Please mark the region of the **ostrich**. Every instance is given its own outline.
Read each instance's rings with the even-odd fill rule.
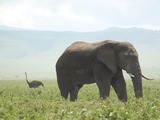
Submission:
[[[36,88],[40,86],[40,85],[44,86],[44,84],[42,82],[34,80],[35,81],[29,82],[27,78],[27,73],[25,71],[26,81],[28,84],[30,88]]]

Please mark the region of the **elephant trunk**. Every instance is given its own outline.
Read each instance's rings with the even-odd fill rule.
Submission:
[[[135,76],[136,77],[132,77],[133,87],[134,85],[134,90],[136,98],[142,98],[143,96],[142,83],[142,75],[141,71],[140,66],[138,63],[134,69],[133,68],[133,72]]]
[[[130,76],[132,79],[134,90],[136,98],[142,98],[143,97],[142,82],[142,75],[139,63],[135,64],[137,65],[133,64],[135,65],[131,64],[133,65],[129,67],[130,69],[128,72]]]
[[[143,96],[142,83],[142,79],[141,75],[139,75],[137,76],[132,78],[133,85],[136,98],[142,98]]]

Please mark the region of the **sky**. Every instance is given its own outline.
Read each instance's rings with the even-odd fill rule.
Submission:
[[[159,13],[160,9],[159,4],[160,6],[160,0],[0,0],[0,25],[12,27],[32,29],[41,30],[67,31],[80,31],[84,32],[89,31],[97,31],[105,29],[111,27],[140,27],[149,29],[160,30],[160,15]]]
[[[160,7],[160,0],[0,0],[0,27],[4,26],[37,30],[64,31],[76,31],[83,32],[96,31],[100,31],[112,27],[128,28],[131,27],[138,27],[155,30],[160,30],[160,13],[159,15]],[[44,77],[44,73],[51,78],[52,78],[53,67],[57,59],[61,54],[54,54],[55,48],[59,53],[64,51],[58,50],[55,46],[47,51],[32,52],[34,51],[30,47],[30,45],[26,46],[26,44],[21,40],[16,40],[8,41],[4,39],[0,39],[0,52],[5,54],[1,54],[1,64],[0,70],[2,71],[0,75],[0,79],[5,79],[4,75],[8,80],[7,76],[11,75],[15,77],[20,75],[24,78],[24,72],[29,72],[30,78],[37,77],[37,74]],[[7,53],[10,53],[10,55],[14,55],[15,52],[17,56],[8,56],[13,57],[12,59],[7,57]],[[23,55],[26,54],[26,56],[21,58],[17,57]],[[147,51],[147,48],[144,44],[143,46]],[[60,48],[63,50],[66,48]],[[160,57],[157,56],[158,60]]]

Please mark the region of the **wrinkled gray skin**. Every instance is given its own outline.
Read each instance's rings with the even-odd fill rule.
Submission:
[[[44,85],[42,82],[35,80],[31,82],[28,81],[27,77],[27,73],[25,72],[26,77],[26,81],[28,84],[30,88],[36,88],[42,85],[43,87]]]
[[[113,87],[119,99],[120,100],[126,102],[127,98],[126,83],[123,76],[122,69],[124,70],[131,76],[134,88],[134,90],[136,98],[142,98],[143,96],[142,85],[142,75],[140,65],[139,66],[138,54],[133,45],[127,42],[120,42],[108,40],[94,43],[78,42],[73,43],[72,45],[68,47],[60,57],[57,62],[56,64],[57,80],[60,91],[62,96],[66,99],[68,98],[68,94],[70,93],[70,101],[75,101],[77,98],[79,90],[84,84],[96,83],[99,89],[100,94],[100,98],[105,99],[109,97],[110,91],[110,84]]]

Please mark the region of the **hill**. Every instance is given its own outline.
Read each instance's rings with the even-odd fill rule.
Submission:
[[[132,43],[136,48],[140,56],[140,60],[142,68],[145,69],[145,73],[151,75],[150,70],[151,69],[157,72],[154,73],[156,77],[159,77],[159,73],[156,71],[160,70],[160,63],[157,61],[160,61],[160,54],[159,56],[160,46],[159,48],[160,42],[159,40],[160,36],[160,31],[149,30],[140,28],[109,28],[102,31],[88,32],[63,31],[45,31],[29,30],[14,28],[9,28],[1,25],[0,30],[0,60],[1,58],[0,67],[0,74],[1,78],[8,79],[19,79],[24,77],[24,71],[29,72],[31,78],[35,78],[40,79],[40,78],[47,79],[51,79],[55,78],[55,73],[54,66],[60,54],[64,51],[67,46],[76,41],[81,41],[92,42],[104,40],[109,39],[120,41],[127,41]]]

